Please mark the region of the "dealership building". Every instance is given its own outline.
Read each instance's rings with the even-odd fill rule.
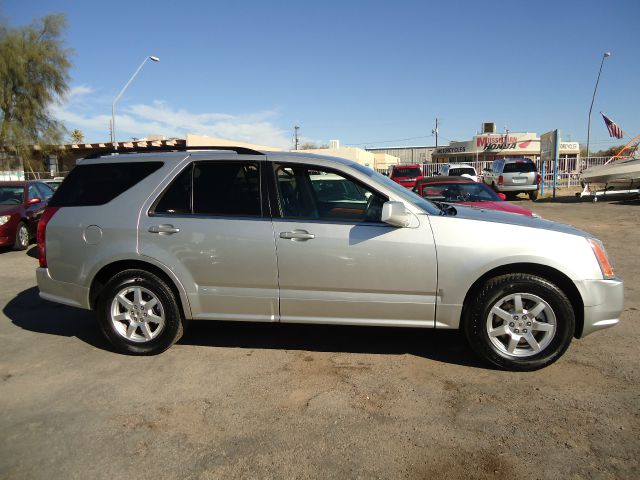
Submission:
[[[432,162],[437,163],[454,163],[487,162],[502,158],[514,157],[527,158],[534,160],[540,159],[540,138],[536,133],[524,132],[526,133],[510,132],[506,133],[486,133],[474,135],[471,140],[463,141],[453,141],[447,146],[437,148],[432,155]],[[577,159],[579,155],[579,142],[559,142],[558,154],[560,159]]]

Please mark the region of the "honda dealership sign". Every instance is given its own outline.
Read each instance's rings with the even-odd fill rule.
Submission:
[[[485,134],[475,135],[471,141],[458,142],[452,141],[449,146],[439,148],[433,153],[442,155],[461,154],[469,154],[473,155],[485,153],[507,153],[517,155],[540,155],[540,143],[541,139],[534,133],[510,133],[508,134]],[[559,145],[559,152],[565,154],[575,154],[579,153],[579,146],[577,142],[561,142]]]

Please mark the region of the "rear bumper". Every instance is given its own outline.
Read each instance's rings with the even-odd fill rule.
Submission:
[[[596,331],[616,325],[619,321],[619,317],[624,307],[624,294],[623,281],[616,279],[610,280],[593,280],[580,282],[578,286],[585,304],[584,311],[584,321],[582,331],[577,333],[577,338],[582,338]]]
[[[51,278],[48,268],[36,268],[36,274],[37,282],[40,292],[40,297],[46,300],[71,306],[86,309],[90,309],[89,300],[89,289],[75,284],[57,281]]]
[[[496,187],[499,192],[528,192],[538,190],[538,185],[497,185]]]

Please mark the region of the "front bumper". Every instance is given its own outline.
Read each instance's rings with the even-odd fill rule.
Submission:
[[[90,309],[89,300],[89,289],[75,284],[62,282],[52,279],[49,272],[48,268],[36,268],[36,274],[37,282],[40,292],[40,297],[46,300],[71,306],[86,309]]]
[[[618,279],[613,279],[609,280],[591,280],[579,282],[578,286],[584,302],[584,319],[582,331],[576,332],[576,338],[582,338],[596,331],[616,325],[619,321],[619,316],[623,310],[624,296],[623,282]]]

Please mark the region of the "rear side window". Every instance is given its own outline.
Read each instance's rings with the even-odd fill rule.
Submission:
[[[536,167],[534,163],[529,161],[520,161],[512,163],[505,163],[503,173],[517,173],[515,172],[521,173],[536,172]]]
[[[260,180],[259,169],[257,163],[239,162],[203,162],[190,165],[177,177],[162,195],[152,210],[151,214],[176,215],[185,214],[235,216],[261,216]]]
[[[116,162],[101,164],[79,165],[72,170],[54,194],[49,205],[55,207],[89,206],[102,205],[107,203],[134,186],[149,175],[159,169],[164,164],[161,162]]]

